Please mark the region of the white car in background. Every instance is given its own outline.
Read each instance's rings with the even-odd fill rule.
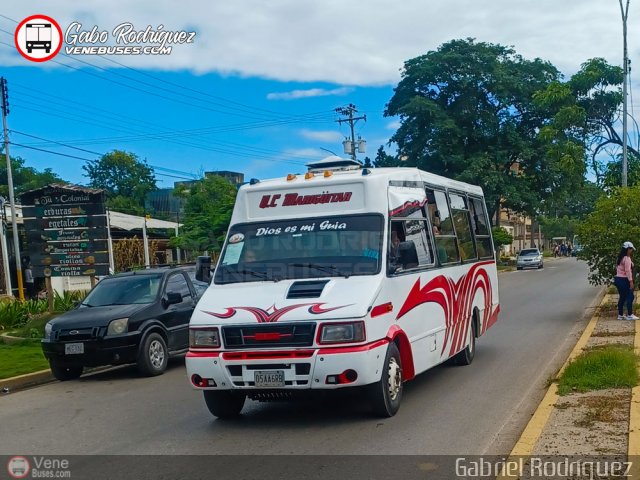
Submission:
[[[524,249],[520,251],[517,257],[516,264],[517,270],[521,270],[525,268],[533,268],[542,269],[544,265],[543,262],[543,256],[541,252],[536,248],[530,249]]]

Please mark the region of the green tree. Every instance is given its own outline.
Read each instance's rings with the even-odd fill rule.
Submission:
[[[572,191],[564,192],[560,195],[555,196],[544,203],[542,210],[547,217],[561,217],[566,216],[577,219],[583,219],[594,210],[597,201],[604,193],[603,189],[599,187],[596,183],[586,180]]]
[[[39,171],[35,168],[26,166],[26,161],[20,157],[12,157],[11,160],[13,182],[15,195],[19,195],[27,191],[42,187],[51,183],[58,183],[63,182],[61,178],[49,168]],[[0,195],[8,199],[9,198],[8,179],[4,152],[1,157],[0,166]]]
[[[623,72],[621,67],[609,65],[603,58],[593,58],[584,63],[579,71],[571,79],[569,83],[577,100],[577,104],[585,110],[586,114],[587,127],[590,143],[590,150],[591,166],[598,180],[601,181],[607,162],[602,160],[602,151],[610,146],[622,147],[622,139],[616,128],[616,124],[620,119],[620,106],[623,100],[622,95]],[[640,152],[628,144],[629,155],[640,159]]]
[[[86,175],[90,180],[90,186],[94,188],[101,188],[108,191],[108,205],[115,210],[118,204],[121,208],[125,205],[135,206],[144,209],[144,202],[146,194],[157,189],[155,176],[153,170],[144,160],[140,160],[135,154],[117,150],[104,155],[97,161],[83,166]],[[130,200],[126,201],[121,199],[116,201],[119,196]]]
[[[110,209],[114,211],[126,213],[132,215],[143,216],[146,212],[144,207],[139,204],[137,199],[121,195],[115,195],[117,196],[112,196],[107,199],[107,204]]]
[[[622,154],[619,154],[616,160],[608,163],[604,168],[604,170],[601,176],[603,189],[608,190],[622,185]],[[631,153],[628,157],[627,184],[630,186],[640,185],[640,157]]]
[[[373,165],[378,168],[391,167],[399,166],[399,161],[394,157],[386,153],[386,152],[381,144],[377,151],[376,156],[374,160]]]
[[[640,186],[625,188],[615,188],[610,195],[601,197],[596,204],[595,210],[582,222],[576,227],[576,232],[584,249],[579,253],[579,257],[585,259],[590,267],[589,280],[592,284],[598,285],[610,283],[615,274],[615,261],[624,241],[631,241],[637,245],[640,241]]]
[[[225,235],[228,228],[235,201],[237,190],[236,186],[219,176],[209,176],[188,186],[181,186],[176,189],[175,194],[185,199],[183,226],[181,228],[180,235],[171,239],[171,245],[195,252],[201,253],[205,251],[220,251],[223,244]]]
[[[579,143],[574,144],[567,139],[559,143],[558,137],[572,133],[559,127],[542,137],[540,132],[558,110],[558,105],[534,100],[535,95],[560,79],[560,74],[554,66],[540,59],[526,60],[509,47],[466,39],[449,41],[436,50],[405,62],[402,78],[386,108],[385,116],[399,116],[401,125],[391,139],[399,148],[399,156],[407,156],[406,163],[438,174],[483,186],[489,211],[492,215],[501,204],[515,211],[535,215],[539,210],[541,201],[559,189],[568,188],[570,178],[581,178],[584,170],[584,157]]]
[[[557,218],[541,217],[539,219],[541,229],[546,239],[551,239],[555,237],[565,237],[570,240],[572,239],[575,233],[576,227],[579,222],[576,218],[565,215]]]
[[[492,233],[494,244],[495,249],[498,250],[500,246],[507,245],[511,245],[513,241],[513,236],[505,229],[501,227],[492,227]]]

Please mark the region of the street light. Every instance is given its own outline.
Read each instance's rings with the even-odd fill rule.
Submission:
[[[623,150],[622,173],[622,186],[626,188],[627,184],[628,158],[627,157],[627,85],[628,63],[627,36],[627,23],[630,0],[626,0],[626,8],[623,4],[623,0],[619,0],[620,7],[623,24]]]

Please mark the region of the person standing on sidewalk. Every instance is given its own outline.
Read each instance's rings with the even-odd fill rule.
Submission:
[[[617,259],[616,275],[614,279],[614,283],[619,293],[618,310],[618,320],[636,320],[639,318],[632,313],[634,296],[633,292],[634,288],[633,275],[633,263],[631,259],[632,254],[635,248],[631,242],[627,241],[623,245]],[[623,308],[626,302],[627,316],[623,316]]]

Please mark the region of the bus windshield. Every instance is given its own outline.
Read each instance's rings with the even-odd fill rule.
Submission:
[[[278,281],[283,279],[362,275],[373,275],[380,271],[382,258],[383,216],[378,214],[364,214],[366,215],[332,216],[234,225],[231,229],[213,281],[218,284],[261,281]]]

